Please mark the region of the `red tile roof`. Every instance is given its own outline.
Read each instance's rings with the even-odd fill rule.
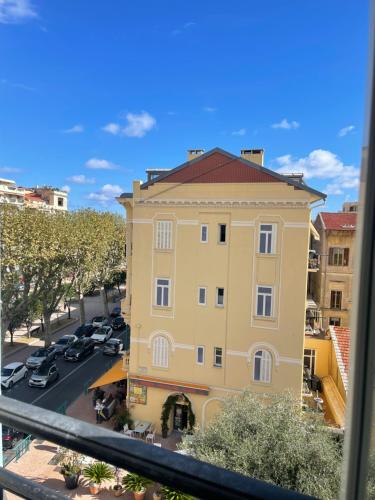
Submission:
[[[350,212],[332,213],[322,212],[319,214],[321,218],[323,223],[323,227],[328,230],[349,230],[354,231],[356,228],[357,217],[357,213]]]
[[[25,199],[27,199],[33,201],[39,202],[43,202],[45,200],[43,200],[41,195],[33,193],[26,193],[25,195]]]
[[[336,355],[337,363],[338,363],[341,375],[345,389],[347,390],[348,383],[349,365],[349,360],[351,329],[346,327],[330,326],[330,332]]]
[[[282,182],[281,180],[273,176],[254,167],[249,162],[249,166],[237,158],[232,158],[220,152],[215,152],[210,155],[203,158],[201,160],[197,159],[186,168],[179,169],[168,174],[158,181],[164,183],[259,183]]]

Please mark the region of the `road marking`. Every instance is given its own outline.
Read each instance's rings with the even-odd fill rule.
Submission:
[[[45,396],[51,391],[54,390],[63,382],[70,376],[80,369],[83,366],[97,355],[100,351],[99,349],[96,349],[96,353],[95,353],[83,362],[79,363],[79,364],[75,369],[68,373],[65,377],[58,381],[58,383],[53,385],[46,391],[31,402],[31,404],[34,404]]]

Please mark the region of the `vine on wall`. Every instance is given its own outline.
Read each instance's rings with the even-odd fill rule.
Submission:
[[[192,410],[191,401],[183,394],[175,394],[168,397],[163,405],[161,416],[161,427],[163,439],[167,437],[169,429],[168,424],[170,413],[177,401],[182,397],[187,404],[188,408],[188,422],[189,426],[187,430],[192,431],[195,423],[195,416]]]

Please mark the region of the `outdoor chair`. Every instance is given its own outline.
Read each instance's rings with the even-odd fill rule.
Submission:
[[[154,429],[152,426],[149,430],[149,431],[146,436],[146,442],[151,441],[149,442],[154,443],[155,438],[155,434]]]

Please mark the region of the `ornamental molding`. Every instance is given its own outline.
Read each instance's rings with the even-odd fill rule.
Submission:
[[[134,200],[136,206],[140,207],[145,206],[189,206],[211,207],[246,208],[250,207],[257,208],[255,207],[264,208],[304,208],[309,207],[309,200],[247,200],[229,199],[162,199],[158,198],[146,199],[138,198]]]

